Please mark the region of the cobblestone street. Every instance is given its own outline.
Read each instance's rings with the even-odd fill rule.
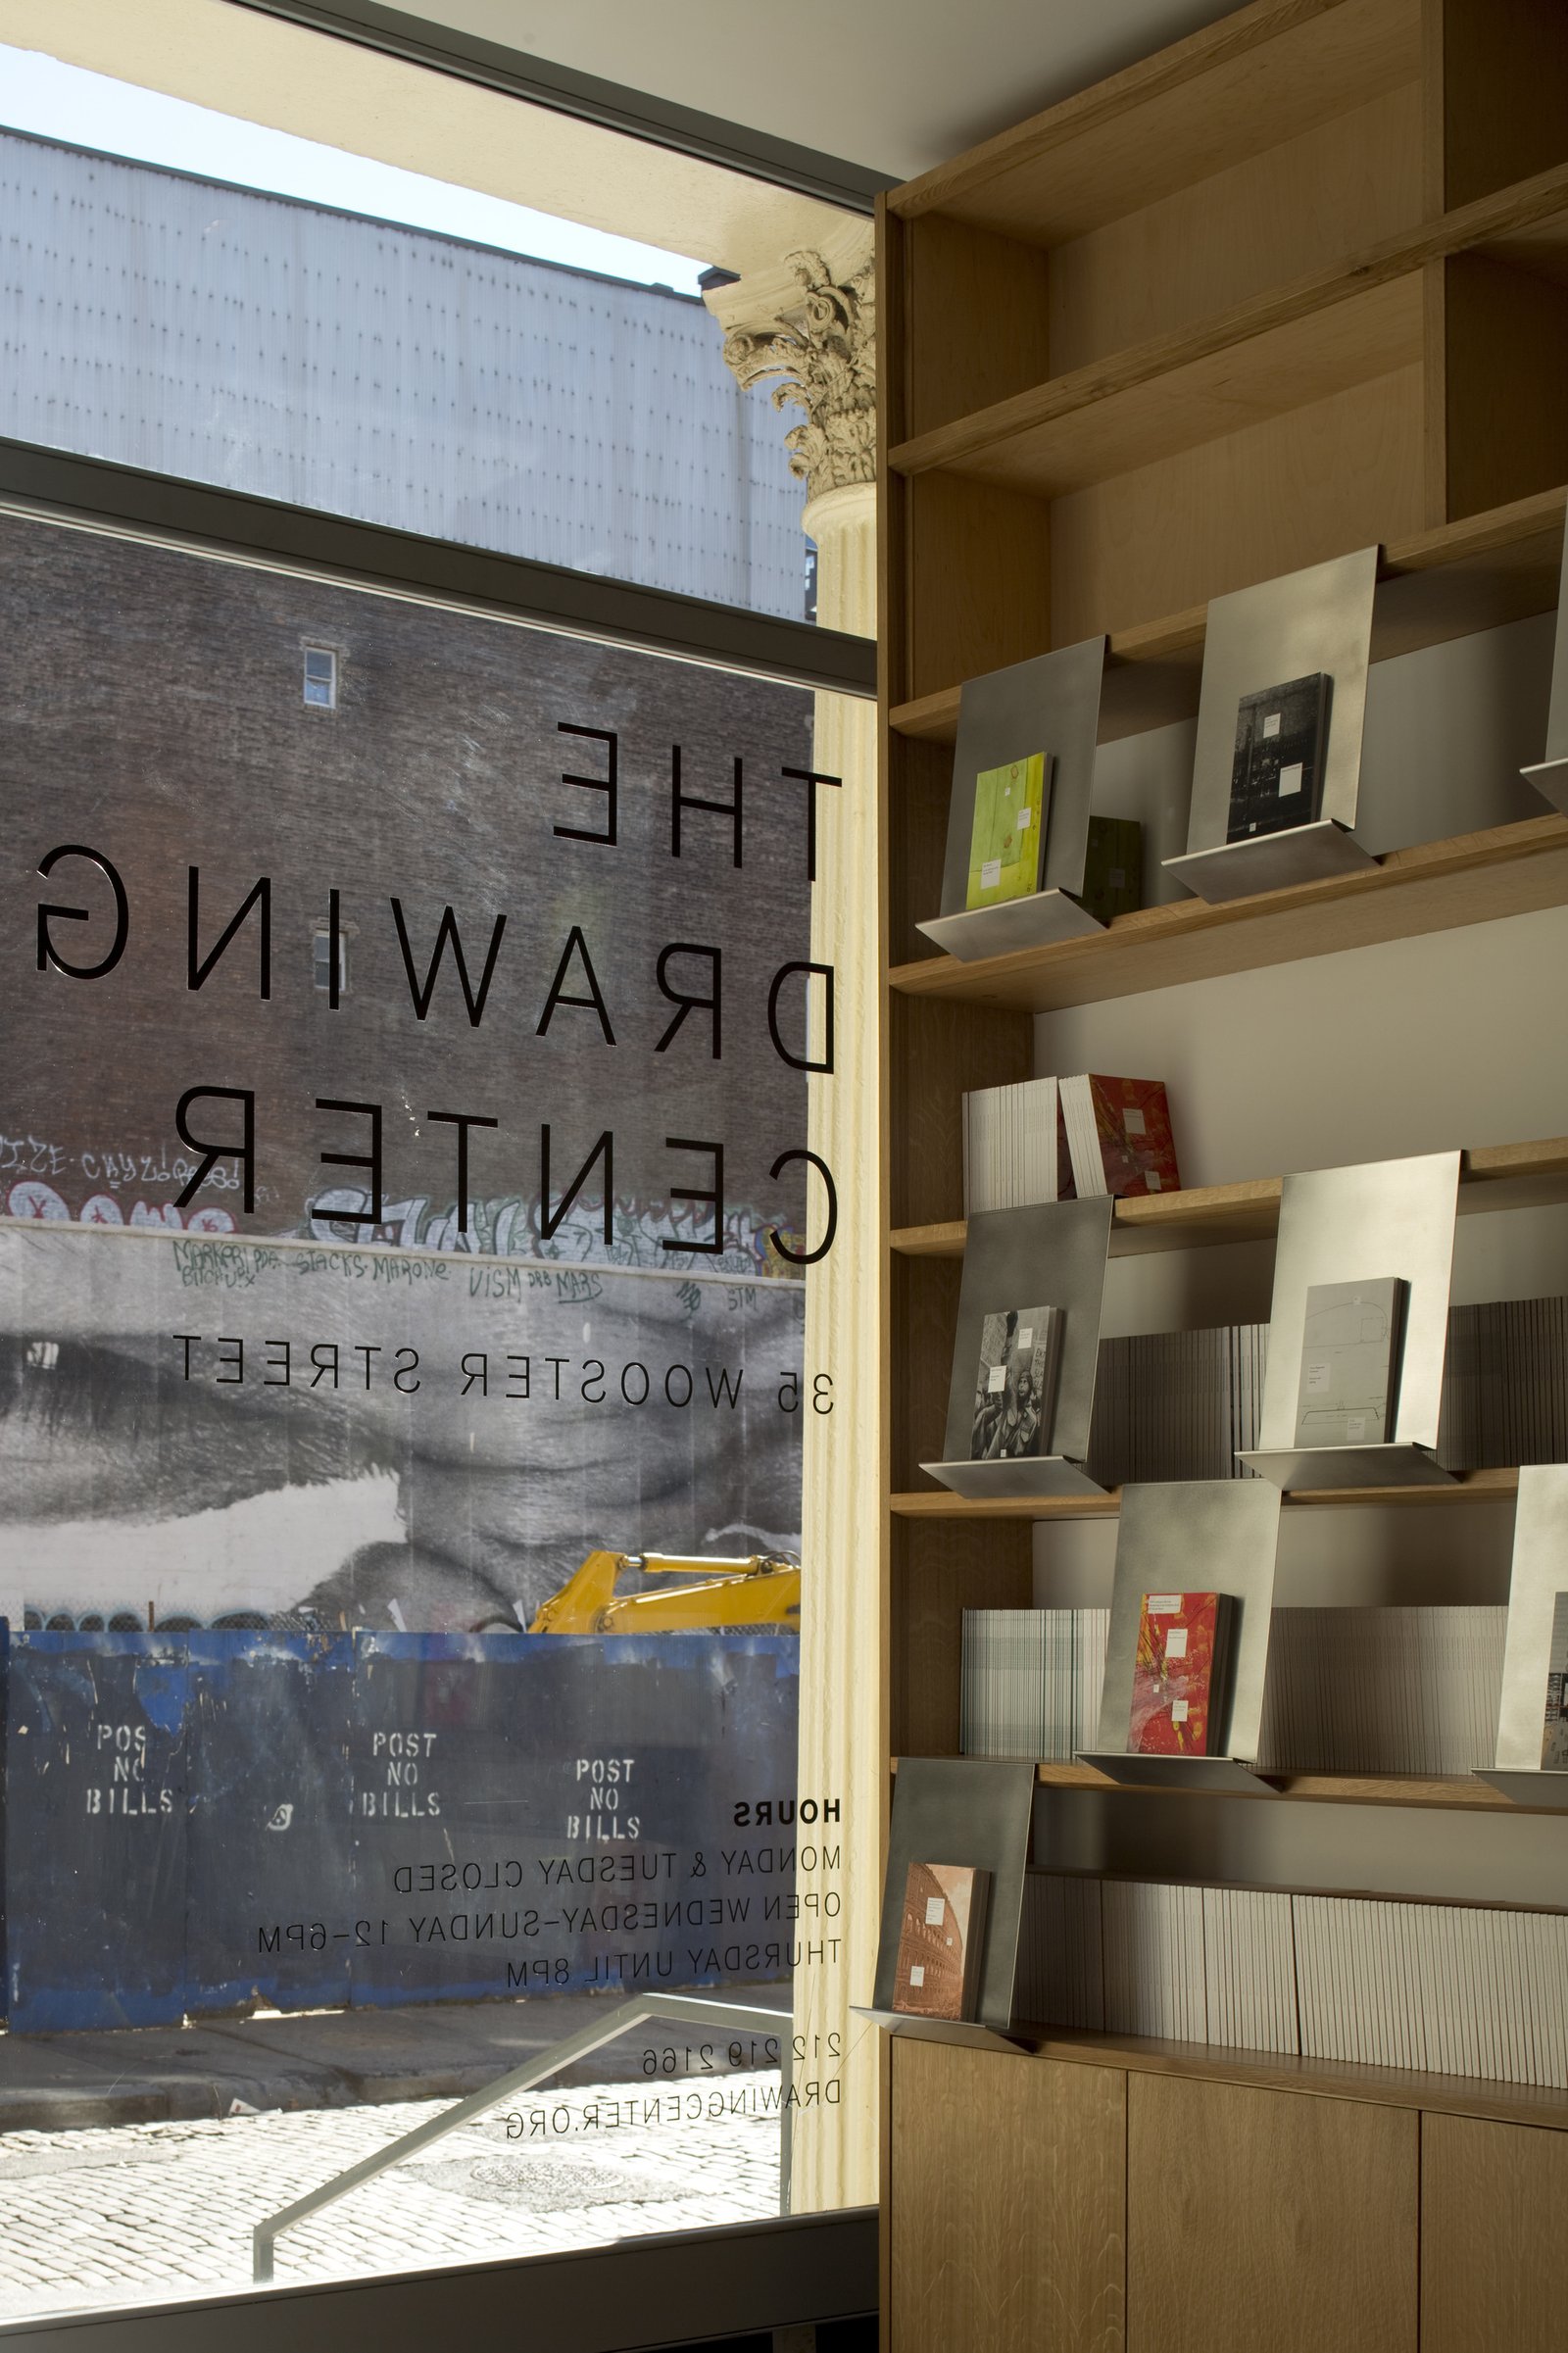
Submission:
[[[506,2109],[462,2128],[288,2233],[276,2250],[279,2283],[582,2247],[630,2234],[749,2220],[778,2211],[778,2074],[758,2072],[715,2078],[623,2082],[526,2095]],[[248,2285],[253,2225],[452,2103],[440,2099],[44,2132],[19,2130],[0,2137],[0,2319]]]

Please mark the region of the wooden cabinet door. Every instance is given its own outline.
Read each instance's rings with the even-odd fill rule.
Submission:
[[[1568,2214],[1568,2133],[1430,2113],[1422,2117],[1422,2353],[1557,2353],[1564,2341],[1562,2244]]]
[[[1417,2338],[1418,2118],[1413,2110],[1149,2074],[1128,2079],[1128,2353],[1415,2353]]]
[[[891,2353],[1123,2353],[1125,2079],[1119,2070],[994,2053],[897,2036],[892,2041],[889,2339]]]

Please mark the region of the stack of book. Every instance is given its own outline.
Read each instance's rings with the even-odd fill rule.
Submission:
[[[1507,1611],[1502,1605],[1435,1605],[1415,1607],[1287,1607],[1273,1611],[1257,1763],[1262,1771],[1460,1777],[1489,1762],[1494,1752]],[[964,1610],[961,1656],[960,1745],[963,1754],[1067,1761],[1096,1745],[1109,1619],[1108,1609]]]
[[[1165,1088],[1161,1082],[1087,1074],[1059,1079],[1050,1077],[967,1093],[963,1098],[964,1215],[1074,1198],[1110,1195],[1124,1197],[1179,1190],[1180,1184]]]
[[[1109,1609],[964,1610],[961,1656],[960,1749],[965,1755],[1066,1761],[1095,1743],[1109,1624]]]
[[[1101,1883],[1104,2018],[1106,2031],[1193,2041],[1206,2040],[1206,2025],[1202,1890],[1196,1887],[1158,1887],[1109,1880]]]
[[[1021,1914],[1014,2011],[1021,2019],[1097,2032],[1105,2029],[1101,1882],[1097,1880],[1031,1871],[1026,1875]]]
[[[1407,2067],[1498,2082],[1568,2087],[1568,1921],[1562,1915],[1366,1899],[1295,1896],[1294,1905],[1301,2055]]]
[[[1088,1463],[1089,1475],[1107,1489],[1134,1482],[1235,1478],[1255,1475],[1236,1460],[1237,1449],[1256,1446],[1266,1360],[1267,1324],[1252,1324],[1185,1332],[1141,1334],[1102,1341],[1099,1353]]]
[[[1031,1872],[1026,1883],[1016,2007],[1020,2018],[1088,2031],[1160,2035],[1192,2042],[1568,2089],[1568,1914],[1100,1880]]]
[[[1297,1991],[1294,1968],[1292,1897],[1288,1893],[1224,1887],[1202,1889],[1204,1941],[1205,2039],[1212,2045],[1292,2055],[1298,2048]]]
[[[1475,1469],[1568,1460],[1568,1298],[1484,1302],[1450,1309],[1439,1454],[1446,1468]]]
[[[1258,1445],[1269,1326],[1251,1323],[1191,1332],[1140,1334],[1105,1340],[1100,1346],[1088,1469],[1101,1485],[1111,1488],[1131,1482],[1252,1476],[1234,1455]],[[1568,1299],[1555,1298],[1456,1307],[1450,1311],[1437,1458],[1454,1472],[1568,1460]]]
[[[1462,1775],[1491,1760],[1494,1751],[1507,1612],[1504,1606],[1281,1607],[1272,1616],[1258,1764],[1265,1770],[1432,1776]]]
[[[1033,1205],[1071,1196],[1072,1188],[1055,1078],[1046,1078],[966,1093],[963,1100],[964,1214]]]

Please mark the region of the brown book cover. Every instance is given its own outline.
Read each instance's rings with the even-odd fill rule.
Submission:
[[[905,2014],[951,2020],[970,2020],[976,2015],[991,1873],[978,1867],[915,1862],[908,1867],[898,1953],[893,2008]]]

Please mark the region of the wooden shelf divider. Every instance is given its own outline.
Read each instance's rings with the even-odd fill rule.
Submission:
[[[1244,1803],[1276,1798],[1297,1802],[1413,1807],[1442,1810],[1557,1813],[1555,1807],[1525,1808],[1485,1782],[1469,1776],[1396,1776],[1339,1773],[1269,1772],[1258,1777],[1266,1786],[1255,1793],[1230,1789],[1223,1790],[1119,1785],[1091,1764],[1075,1761],[1040,1761],[1035,1768],[1037,1782],[1043,1788],[1118,1793],[1140,1801],[1174,1798],[1179,1802],[1216,1802],[1239,1797]],[[896,1773],[900,1760],[891,1760]]]
[[[1270,1238],[1277,1230],[1282,1179],[1271,1177],[1118,1200],[1114,1203],[1110,1249],[1113,1255]],[[1568,1201],[1568,1136],[1532,1142],[1469,1149],[1463,1154],[1459,1207],[1462,1212],[1487,1212]],[[893,1230],[889,1245],[896,1254],[911,1257],[962,1258],[967,1225],[962,1219]]]
[[[1243,2051],[1219,2045],[1064,2028],[1046,2022],[1018,2021],[1006,2033],[1028,2056],[1146,2074],[1174,2075],[1347,2100],[1568,2131],[1568,2093],[1557,2089],[1353,2062]],[[922,2022],[921,2033],[929,2038],[941,2038],[937,2022]]]
[[[1252,4],[930,170],[890,194],[890,211],[910,221],[934,213],[1000,234],[1051,245],[1081,236],[1244,157],[1297,136],[1347,105],[1415,80],[1421,69],[1420,10],[1409,0],[1254,0]]]
[[[1370,869],[1213,906],[1195,898],[1119,916],[1100,934],[964,963],[940,954],[892,968],[888,984],[906,996],[1033,1011],[1082,1005],[1568,904],[1568,817],[1550,814],[1391,853]]]
[[[890,1509],[896,1520],[1028,1523],[1057,1520],[1113,1519],[1119,1515],[1118,1493],[1014,1497],[965,1497],[935,1486],[890,1495]],[[1517,1494],[1518,1469],[1488,1469],[1457,1475],[1449,1484],[1286,1492],[1285,1502],[1289,1508],[1324,1509],[1365,1507],[1449,1507],[1506,1499]]]
[[[1055,498],[1421,361],[1424,312],[1423,270],[1435,261],[1510,238],[1515,256],[1524,248],[1519,232],[1534,232],[1545,264],[1561,241],[1554,228],[1568,213],[1568,166],[1559,166],[1477,200],[1282,287],[1268,289],[1228,310],[1036,385],[893,447],[888,462],[894,471],[908,477],[942,469],[1042,498]]]
[[[1555,609],[1568,491],[1559,487],[1387,544],[1383,552],[1375,608],[1371,656],[1374,662]],[[1102,743],[1190,717],[1197,711],[1206,629],[1206,606],[1109,634],[1100,731]],[[893,708],[888,720],[895,733],[910,741],[955,742],[961,690],[956,685]]]

